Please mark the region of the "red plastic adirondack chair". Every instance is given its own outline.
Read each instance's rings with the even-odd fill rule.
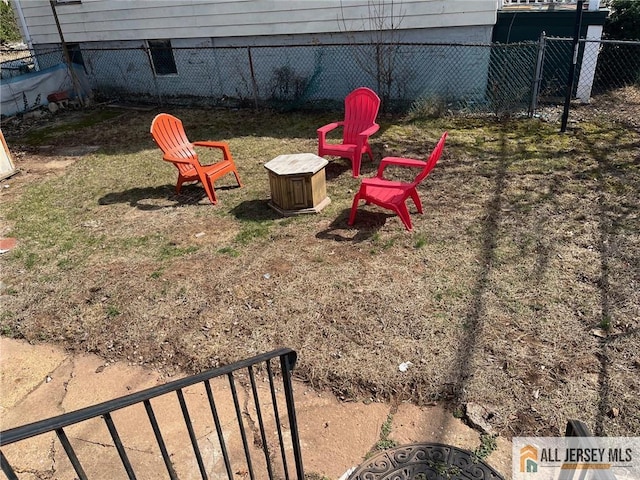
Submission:
[[[426,162],[407,158],[393,157],[382,158],[376,177],[363,179],[359,190],[354,198],[348,222],[349,226],[354,224],[359,201],[364,199],[367,204],[371,203],[396,212],[404,224],[407,230],[412,230],[412,224],[406,202],[411,197],[419,213],[423,213],[422,204],[417,192],[417,187],[429,174],[435,166],[441,155],[447,136],[447,131],[442,136]],[[388,180],[383,178],[384,169],[389,165],[420,168],[420,172],[411,183],[406,183]]]
[[[333,155],[351,159],[353,176],[358,178],[360,171],[362,153],[367,153],[373,161],[373,157],[368,138],[379,130],[379,125],[375,122],[380,105],[380,99],[375,92],[368,88],[362,87],[350,93],[345,99],[345,116],[343,121],[331,123],[322,127],[317,130],[318,138],[318,156]],[[339,127],[343,127],[343,139],[341,144],[327,143],[326,137],[327,133]]]
[[[179,173],[175,192],[179,194],[183,183],[192,181],[201,182],[211,203],[216,205],[217,201],[214,186],[214,181],[230,172],[234,173],[238,186],[242,186],[237,169],[231,155],[227,142],[201,141],[192,143],[188,140],[181,120],[169,114],[163,113],[156,116],[152,122],[150,131],[155,141],[164,153],[163,160],[173,163],[177,168]],[[210,165],[202,165],[195,150],[195,146],[199,147],[216,148],[222,151],[223,159]]]

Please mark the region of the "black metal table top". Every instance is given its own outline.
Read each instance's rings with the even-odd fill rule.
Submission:
[[[385,450],[367,460],[362,464],[349,476],[347,480],[504,480],[504,477],[484,462],[476,458],[472,452],[449,445],[436,443],[420,443],[400,446],[392,449]]]

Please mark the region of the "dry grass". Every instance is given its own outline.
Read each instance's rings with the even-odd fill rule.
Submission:
[[[18,237],[19,248],[1,257],[4,287],[1,327],[3,334],[62,344],[69,348],[166,369],[200,370],[285,345],[299,351],[298,375],[317,387],[328,387],[346,399],[410,400],[424,404],[438,399],[458,406],[473,400],[493,410],[491,422],[503,435],[561,434],[568,418],[584,419],[598,435],[639,435],[640,339],[640,225],[638,217],[640,181],[640,132],[634,127],[597,118],[572,126],[570,134],[558,135],[558,125],[531,120],[505,122],[463,118],[420,121],[387,118],[373,143],[376,160],[387,155],[425,157],[444,130],[450,131],[442,160],[420,189],[426,214],[413,214],[414,232],[406,232],[398,218],[374,206],[361,207],[353,229],[345,223],[358,184],[344,160],[333,160],[327,168],[329,204],[319,215],[281,218],[266,206],[269,190],[264,164],[278,154],[316,150],[315,129],[337,115],[256,113],[249,111],[173,110],[183,120],[191,139],[228,140],[246,187],[233,189],[233,175],[219,182],[219,206],[210,206],[199,187],[189,187],[183,197],[172,196],[175,169],[162,161],[147,131],[155,113],[125,112],[119,118],[92,125],[79,113],[58,117],[62,124],[22,132],[22,141],[51,147],[19,147],[20,139],[9,139],[17,151],[16,165],[25,169],[2,191],[1,217],[12,227],[0,233]],[[66,146],[99,145],[101,150],[81,157],[64,156]],[[73,160],[60,175],[46,175],[48,164]],[[363,163],[363,177],[373,174],[377,163]],[[405,374],[397,370],[403,360],[414,364]]]

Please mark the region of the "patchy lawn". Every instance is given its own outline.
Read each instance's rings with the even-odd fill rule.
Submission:
[[[22,173],[0,183],[2,236],[18,237],[18,247],[0,258],[3,275],[1,334],[63,345],[68,348],[164,369],[198,371],[285,345],[299,351],[298,376],[318,387],[327,387],[346,400],[412,401],[422,405],[439,400],[459,409],[474,401],[491,411],[490,423],[503,435],[561,435],[568,418],[584,419],[597,435],[640,435],[640,218],[640,134],[637,125],[615,122],[605,115],[586,115],[565,134],[558,134],[558,124],[531,120],[381,118],[382,130],[372,140],[376,162],[363,162],[362,176],[372,176],[382,156],[426,157],[444,130],[450,133],[441,161],[419,189],[426,213],[419,215],[411,207],[414,232],[406,232],[398,217],[377,207],[361,205],[353,228],[345,224],[358,183],[345,160],[333,159],[326,169],[330,205],[317,215],[282,218],[268,207],[269,185],[263,165],[278,154],[316,151],[315,129],[341,115],[182,109],[169,110],[183,120],[191,140],[228,140],[245,187],[235,189],[233,174],[216,183],[220,204],[211,206],[199,185],[186,187],[183,196],[174,196],[176,169],[164,161],[148,133],[155,112],[99,110],[64,113],[41,125],[2,126]],[[409,361],[413,365],[403,374],[397,365]]]

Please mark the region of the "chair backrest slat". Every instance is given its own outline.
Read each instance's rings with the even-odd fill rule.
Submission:
[[[206,469],[198,443],[189,412],[182,389],[177,389],[176,392],[184,420],[197,462],[202,478],[207,479]]]
[[[109,411],[102,416],[111,436],[124,468],[127,475],[130,480],[136,480],[136,476],[131,463],[125,450],[114,422]]]
[[[566,425],[565,433],[565,437],[572,437],[577,439],[580,446],[586,450],[596,449],[602,447],[597,442],[597,438],[592,435],[586,423],[576,419],[569,419]],[[564,468],[564,464],[559,475],[558,480],[574,480],[574,476],[578,479],[586,478],[583,470],[572,468]],[[611,469],[603,469],[598,471],[597,476],[597,480],[616,480],[617,478]]]
[[[418,175],[414,180],[413,185],[418,185],[421,181],[425,179],[433,169],[438,161],[442,153],[448,133],[444,132],[437,144],[428,158],[427,163],[425,167]]]
[[[380,105],[380,99],[375,92],[370,89],[365,87],[361,87],[350,93],[345,99],[345,110],[343,139],[344,143],[356,143],[358,134],[375,123]]]
[[[152,122],[150,131],[154,139],[163,152],[163,153],[178,150],[182,158],[188,158],[197,155],[192,144],[189,140],[184,129],[183,124],[181,120],[169,114],[161,113],[156,116]]]

